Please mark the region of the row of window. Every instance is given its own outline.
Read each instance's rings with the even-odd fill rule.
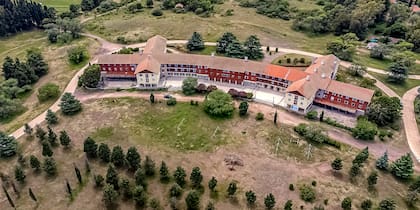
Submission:
[[[103,66],[102,71],[130,71],[130,69],[133,73],[135,71],[134,67],[131,67],[131,69],[127,67],[107,67],[109,68],[104,67]]]

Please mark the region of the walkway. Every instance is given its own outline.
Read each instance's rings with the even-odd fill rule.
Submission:
[[[109,54],[118,50],[125,46],[109,42],[98,36],[86,33],[81,34],[83,35],[92,38],[101,43],[102,46],[100,52],[91,60],[91,64],[97,62],[97,56],[102,55]],[[403,100],[404,104],[404,111],[403,120],[407,130],[413,130],[413,125],[410,115],[414,116],[412,105],[414,100],[413,95],[415,96],[415,92],[412,90],[405,95]],[[420,152],[420,136],[419,132],[407,132],[407,140],[414,155],[420,162]],[[349,135],[338,130],[335,130],[331,135],[335,132],[337,132],[335,139],[359,148],[364,147],[365,143],[360,142],[353,139],[349,140],[344,136]],[[76,73],[65,89],[63,93],[67,92],[74,93],[77,87],[78,78],[87,66],[85,66]],[[320,54],[312,53],[303,51],[284,48],[278,48],[279,52],[289,53],[293,53],[316,57],[321,56]],[[27,123],[32,127],[43,122],[46,115],[46,111]],[[377,80],[376,85],[387,94],[391,96],[398,96],[394,92],[385,85]],[[16,138],[19,138],[24,135],[23,126],[10,134]],[[169,40],[167,44],[185,44],[187,40]],[[59,110],[59,99],[49,108],[55,112]],[[128,45],[124,47],[144,47],[146,43],[139,43],[137,44]],[[372,71],[383,74],[388,72],[381,70],[372,68],[368,68],[368,71]],[[349,62],[341,62],[341,65],[347,67],[351,65]],[[416,79],[420,79],[420,75],[410,75],[410,78]],[[205,42],[206,45],[214,46],[217,44],[213,42]],[[399,155],[403,153],[395,151],[395,155]],[[375,78],[368,74],[366,76],[373,78]],[[393,150],[392,148],[388,148],[389,152]],[[415,130],[418,131],[417,126]],[[265,49],[264,45],[262,48]]]
[[[420,86],[416,86],[418,87],[413,88],[405,93],[403,96],[402,100],[403,106],[403,114],[402,118],[404,123],[404,127],[408,144],[410,148],[416,159],[420,162],[420,135],[418,126],[416,120],[416,118],[414,110],[414,101],[416,97],[418,94],[418,90]]]

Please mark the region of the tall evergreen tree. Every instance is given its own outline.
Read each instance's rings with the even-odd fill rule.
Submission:
[[[133,200],[135,201],[136,205],[137,206],[142,207],[146,206],[147,202],[147,194],[145,190],[142,186],[136,186],[133,191]]]
[[[71,138],[70,138],[65,130],[61,130],[63,131],[60,131],[60,137],[59,135],[60,144],[66,148],[69,147],[69,146],[71,142]]]
[[[98,146],[94,140],[90,137],[87,137],[85,141],[84,142],[84,150],[83,150],[86,154],[87,156],[91,158],[95,158],[97,155],[97,150]]]
[[[186,195],[185,201],[187,205],[187,209],[190,210],[198,210],[200,207],[200,199],[199,194],[195,191],[190,191],[187,196]]]
[[[41,142],[46,139],[46,132],[38,125],[36,125],[35,128],[35,135]]]
[[[57,136],[53,130],[52,131],[51,127],[48,126],[47,128],[48,130],[48,138],[47,138],[51,146],[56,146],[58,145],[57,140]]]
[[[64,93],[61,99],[61,101],[59,105],[63,114],[66,115],[73,115],[77,113],[82,109],[80,101],[75,98],[72,94],[67,92],[68,93]]]
[[[367,177],[368,189],[373,189],[376,184],[377,184],[378,174],[376,171],[372,171],[370,175]]]
[[[213,192],[215,192],[215,189],[217,185],[217,181],[218,182],[216,178],[214,176],[209,180],[208,185],[209,189]]]
[[[368,147],[367,147],[361,151],[358,155],[357,154],[354,160],[353,159],[353,164],[357,164],[361,165],[368,159],[369,155]]]
[[[409,153],[407,153],[407,154],[401,157],[392,163],[391,168],[391,173],[395,176],[402,179],[409,179],[412,175],[414,171],[413,170],[413,161]]]
[[[44,159],[44,161],[43,168],[45,172],[46,172],[48,176],[53,176],[57,174],[57,165],[55,160],[51,157],[48,157]]]
[[[118,174],[115,168],[112,164],[110,164],[107,171],[106,178],[105,182],[113,186],[115,190],[118,190],[119,188],[119,179]]]
[[[230,32],[226,32],[218,39],[217,43],[217,47],[216,52],[218,53],[222,53],[222,54],[226,53],[226,50],[230,44],[234,41],[238,41],[235,35]]]
[[[173,175],[175,182],[182,187],[184,186],[186,182],[185,180],[186,174],[185,169],[181,168],[183,167],[178,166],[175,171]]]
[[[39,160],[36,156],[32,155],[30,157],[30,164],[31,168],[32,168],[36,171],[38,172],[40,170],[41,164]]]
[[[103,195],[102,200],[108,208],[112,208],[116,203],[117,202],[118,194],[117,190],[115,190],[114,186],[110,184],[106,184],[103,189]]]
[[[194,32],[191,38],[188,40],[187,45],[187,49],[190,51],[201,50],[205,48],[204,43],[201,34],[197,33],[199,32]]]
[[[165,162],[163,161],[162,160],[161,165],[159,170],[160,176],[160,181],[163,182],[168,182],[170,179],[170,175],[169,170]]]
[[[103,161],[107,163],[111,161],[110,160],[111,151],[108,146],[107,144],[103,143],[102,142],[99,146],[98,151],[98,157]]]
[[[55,113],[53,112],[49,109],[48,108],[46,116],[46,120],[49,125],[53,125],[58,123],[58,119]]]
[[[230,43],[226,49],[226,55],[227,57],[238,58],[244,58],[245,54],[245,51],[240,43],[236,40],[234,40],[231,44]]]
[[[239,115],[241,116],[245,116],[247,114],[248,108],[248,102],[244,101],[242,101],[239,106]]]
[[[145,174],[148,176],[154,176],[155,174],[155,164],[153,160],[148,156],[147,155],[144,162],[144,166]]]
[[[146,176],[143,169],[142,168],[138,168],[135,173],[134,176],[136,185],[140,185],[144,187],[145,188],[147,187]]]
[[[136,147],[132,146],[133,147],[128,148],[126,156],[127,163],[129,170],[133,171],[134,172],[140,167],[140,163],[141,159],[140,155],[137,150]]]
[[[3,73],[5,80],[7,80],[11,78],[14,78],[15,73],[16,75],[16,70],[17,70],[13,59],[11,57],[7,56],[6,57],[4,60],[2,68],[3,72]]]
[[[203,175],[202,177],[201,171],[199,167],[194,167],[192,170],[190,177],[191,185],[192,183],[193,188],[197,188],[196,189],[200,187],[201,185],[202,179],[203,181]]]
[[[39,77],[46,75],[48,72],[48,65],[44,60],[43,56],[42,55],[39,51],[32,50],[28,50],[30,51],[27,51],[27,64],[33,69],[35,74]]]
[[[123,197],[124,199],[128,199],[131,198],[132,194],[132,187],[131,187],[129,179],[125,178],[122,178],[120,186],[122,191]]]
[[[122,146],[116,145],[118,146],[113,147],[111,155],[111,161],[116,167],[120,167],[124,166],[125,160],[124,152],[123,151],[121,147]]]
[[[379,169],[383,170],[387,170],[388,168],[388,157],[387,150],[376,162],[376,167]]]
[[[24,183],[25,181],[26,176],[24,171],[22,167],[18,165],[15,168],[15,177],[16,181],[21,182],[19,183]]]
[[[45,158],[46,156],[51,157],[53,154],[53,152],[51,148],[50,143],[46,142],[48,141],[43,141],[42,144],[42,154]]]
[[[33,128],[30,127],[28,123],[25,123],[24,128],[24,133],[29,136],[32,137],[33,132]]]
[[[260,59],[264,57],[264,55],[262,52],[261,45],[260,41],[257,36],[253,35],[247,38],[248,39],[244,42],[244,46],[245,56],[252,60],[256,60]]]

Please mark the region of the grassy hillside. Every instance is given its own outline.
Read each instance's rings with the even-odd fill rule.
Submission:
[[[81,0],[33,0],[36,2],[43,3],[41,4],[46,5],[52,7],[53,7],[59,12],[63,12],[69,9],[69,5],[74,4],[80,4]]]

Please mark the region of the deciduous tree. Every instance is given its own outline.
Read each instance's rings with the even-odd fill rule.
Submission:
[[[198,78],[187,77],[189,78],[184,79],[182,85],[182,91],[186,96],[191,95],[195,93],[196,92],[196,88],[198,84],[197,79]]]

